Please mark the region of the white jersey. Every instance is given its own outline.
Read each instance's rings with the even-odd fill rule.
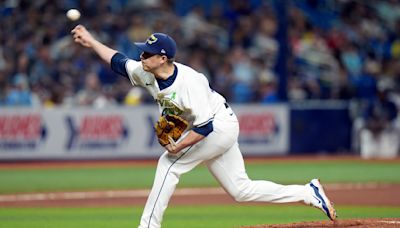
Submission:
[[[127,60],[125,67],[131,82],[133,85],[143,87],[148,90],[159,106],[160,111],[162,115],[167,114],[174,114],[180,116],[189,122],[190,127],[201,127],[213,120],[214,116],[222,109],[225,109],[226,99],[210,88],[208,80],[204,75],[185,65],[178,63],[174,63],[177,69],[177,73],[176,78],[172,85],[162,90],[160,90],[155,76],[151,73],[144,71],[141,63],[133,60]]]

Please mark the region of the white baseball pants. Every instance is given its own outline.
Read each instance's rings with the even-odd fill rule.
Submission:
[[[160,157],[157,168],[154,183],[143,212],[140,223],[139,228],[160,228],[164,212],[175,189],[181,175],[191,170],[203,161],[208,168],[224,189],[228,193],[238,202],[264,202],[283,203],[305,201],[309,193],[305,185],[281,185],[268,181],[254,181],[250,180],[246,172],[243,158],[237,143],[239,131],[239,126],[235,116],[231,117],[233,118],[221,120],[216,116],[213,123],[214,127],[214,131],[208,135],[205,139],[193,146],[185,149],[177,156],[173,156],[166,152]]]

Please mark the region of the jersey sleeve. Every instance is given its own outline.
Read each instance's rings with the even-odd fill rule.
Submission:
[[[199,134],[203,135],[204,136],[208,136],[213,130],[213,122],[211,122],[213,121],[209,122],[205,125],[204,125],[201,127],[194,127],[192,130]]]
[[[126,56],[121,53],[117,53],[112,57],[111,62],[111,69],[118,74],[119,74],[130,79],[132,85],[137,86],[143,86],[143,84],[144,79],[140,76],[144,76],[144,71],[140,62],[130,59]]]
[[[140,77],[142,76],[144,71],[143,70],[141,63],[131,59],[129,59],[126,63],[126,70],[128,74],[130,80],[132,84],[132,85],[136,85],[143,86],[144,84],[144,78]]]
[[[111,68],[114,72],[127,78],[129,78],[129,77],[126,70],[125,65],[128,60],[128,58],[124,55],[118,52],[112,56],[111,63]]]
[[[186,100],[184,100],[185,105],[191,112],[194,118],[193,127],[198,128],[205,126],[213,121],[214,116],[212,110],[209,98],[210,88],[207,79],[202,75],[195,76],[198,77],[204,77],[204,78],[199,81],[191,82],[186,91],[187,95]]]

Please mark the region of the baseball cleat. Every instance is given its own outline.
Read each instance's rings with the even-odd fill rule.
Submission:
[[[311,189],[311,193],[313,198],[311,201],[311,205],[321,210],[328,216],[330,220],[334,221],[336,218],[336,211],[334,208],[332,203],[326,195],[321,184],[320,183],[319,179],[313,179],[308,185]]]

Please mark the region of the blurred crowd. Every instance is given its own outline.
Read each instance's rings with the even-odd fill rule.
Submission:
[[[97,0],[4,0],[0,6],[0,105],[15,106],[86,106],[103,107],[111,105],[136,105],[148,102],[150,98],[139,88],[132,88],[128,80],[115,74],[92,52],[72,42],[70,31],[77,23],[83,24],[103,42],[136,60],[140,54],[131,43],[135,41],[144,41],[152,32],[164,32],[174,37],[178,44],[177,61],[187,64],[205,74],[209,79],[213,88],[225,96],[230,103],[271,103],[287,101],[322,100],[359,100],[363,106],[374,105],[384,94],[386,101],[394,102],[396,109],[400,104],[400,0],[367,0],[361,1],[339,0],[305,0],[287,1],[287,43],[289,47],[286,98],[277,92],[281,78],[275,69],[282,41],[277,38],[280,16],[275,7],[276,0],[244,1],[240,0],[218,1],[204,0],[192,5],[183,0],[119,0],[113,1]],[[81,10],[82,18],[76,22],[68,21],[64,13],[72,7]]]

